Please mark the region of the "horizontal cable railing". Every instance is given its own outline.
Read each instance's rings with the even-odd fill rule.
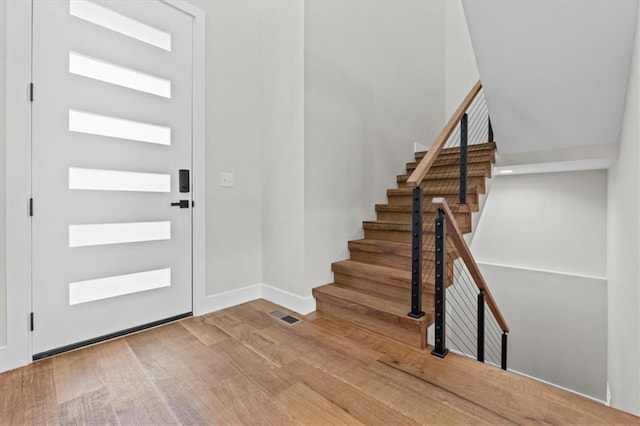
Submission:
[[[421,160],[407,168],[413,170],[404,183],[400,180],[398,195],[411,194],[413,218],[412,249],[412,291],[410,316],[419,317],[424,314],[422,310],[423,292],[429,296],[434,293],[435,319],[435,355],[445,356],[447,351],[445,342],[448,334],[455,344],[454,349],[465,354],[476,353],[478,360],[485,360],[485,351],[493,363],[499,355],[501,365],[506,366],[501,360],[506,353],[506,335],[508,328],[462,236],[464,232],[471,232],[471,211],[478,211],[479,195],[485,191],[485,179],[491,176],[494,151],[493,132],[481,83],[477,82],[427,152],[415,156]],[[490,326],[495,323],[502,334],[499,349],[495,341],[496,331]],[[470,299],[475,299],[476,309],[469,310]],[[451,296],[451,305],[447,311],[446,297]],[[438,203],[429,202],[434,197],[438,197]],[[448,310],[451,319],[456,321],[446,321]],[[429,203],[422,202],[425,196]],[[446,332],[449,322],[450,332]]]
[[[450,342],[455,350],[467,355],[474,355],[478,361],[485,362],[489,357],[489,362],[506,369],[507,335],[509,328],[490,290],[479,269],[447,203],[443,198],[434,198],[432,202],[434,206],[440,213],[445,238],[436,242],[436,249],[446,252],[448,247],[454,247],[459,257],[453,261],[453,284],[446,289],[446,294],[441,301],[445,309],[441,325],[446,333],[445,338],[453,337]]]

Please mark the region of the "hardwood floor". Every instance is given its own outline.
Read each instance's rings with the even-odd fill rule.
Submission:
[[[273,310],[285,310],[263,299],[200,317],[191,318],[37,362],[27,367],[0,374],[0,425],[83,424],[159,425],[172,424],[359,424],[382,425],[427,424],[513,424],[536,423],[565,424],[640,424],[640,419],[547,385],[452,354],[441,360],[428,353],[320,314],[307,315],[300,323],[290,326],[268,315]]]

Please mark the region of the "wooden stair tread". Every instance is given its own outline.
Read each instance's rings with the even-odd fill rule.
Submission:
[[[395,231],[410,232],[413,230],[413,226],[411,223],[391,221],[373,220],[369,221],[363,221],[363,229],[367,230],[368,229],[384,230]],[[434,231],[429,228],[424,229],[424,233],[433,233]]]
[[[444,172],[436,174],[432,174],[431,172],[428,172],[423,181],[430,181],[444,179],[459,178],[459,171],[447,171],[449,172]],[[489,172],[488,173],[483,170],[469,170],[466,177],[491,177]]]
[[[383,316],[388,317],[393,317],[396,324],[407,327],[417,329],[420,325],[432,323],[433,313],[425,311],[426,315],[418,319],[407,316],[409,304],[397,301],[366,294],[359,291],[350,289],[346,286],[334,283],[330,283],[313,289],[314,295],[319,294],[327,295],[376,310]],[[433,301],[425,300],[429,297],[425,295],[423,301],[423,306],[433,306]]]
[[[423,190],[428,190],[433,192],[452,191],[459,192],[459,177],[448,179],[443,179],[435,181],[422,181],[420,186]],[[486,188],[485,177],[471,177],[467,183],[467,189],[475,188],[478,195],[486,193]],[[412,189],[407,186],[405,178],[404,182],[399,180],[397,188]],[[453,202],[449,201],[450,206],[459,204],[457,201]],[[473,200],[468,200],[468,204],[478,204]],[[453,196],[453,193],[449,194]]]
[[[483,170],[492,168],[493,163],[490,159],[486,160],[478,161],[476,157],[473,157],[467,160],[467,171],[478,170]],[[431,167],[427,173],[427,179],[430,175],[440,173],[445,170],[455,170],[459,171],[459,161],[452,164],[435,164]],[[405,164],[405,168],[408,170],[412,170],[416,168],[420,161],[415,162],[410,162]]]
[[[413,231],[413,224],[410,222],[379,220],[372,220],[368,221],[362,221],[364,231],[372,231],[410,233]],[[426,226],[426,223],[423,223],[424,231],[423,229],[423,234],[432,234],[435,232],[432,226]],[[376,239],[376,237],[371,237],[371,239]],[[386,236],[383,240],[387,241]],[[406,240],[410,242],[410,239]]]
[[[375,204],[375,211],[402,212],[412,212],[412,206],[404,204]],[[449,206],[453,213],[469,213],[473,212],[478,211],[478,205],[472,204],[454,204]],[[430,204],[424,206],[425,214],[434,213],[436,210],[432,207],[429,211]]]
[[[422,189],[423,196],[459,195],[459,189],[455,187],[445,187],[436,189],[428,187]],[[387,189],[387,196],[411,196],[413,192],[413,188],[403,187],[401,188]],[[477,187],[473,186],[467,188],[467,194],[471,194],[479,192]]]
[[[496,150],[496,142],[487,142],[487,143],[468,145],[468,152],[485,151],[491,151]],[[453,147],[451,148],[445,148],[441,150],[439,156],[444,156],[453,154],[457,154],[461,151],[459,147]],[[421,158],[429,151],[419,151],[415,153],[416,158]]]
[[[332,272],[348,272],[352,275],[361,276],[366,276],[373,275],[377,276],[395,278],[403,280],[411,280],[411,271],[407,270],[403,270],[395,268],[348,260],[341,261],[332,263]]]
[[[398,256],[402,256],[411,257],[412,244],[408,242],[400,242],[381,240],[367,239],[362,239],[352,240],[348,242],[349,248],[376,253],[381,253],[392,254]],[[424,255],[432,254],[435,250],[434,246],[429,247],[428,240],[423,249]],[[448,253],[456,253],[455,247],[449,243],[446,247]]]
[[[341,261],[332,263],[331,267],[334,274],[334,282],[343,284],[352,287],[365,287],[366,291],[375,292],[381,292],[388,295],[390,291],[389,287],[401,287],[407,291],[411,288],[412,278],[410,268],[403,269],[390,266],[368,263],[351,259]],[[433,294],[435,289],[435,271],[431,270],[423,271],[423,292]],[[446,285],[448,286],[453,284],[452,275],[448,274]],[[406,304],[406,293],[403,293],[403,299]],[[380,291],[381,286],[385,289]]]
[[[472,159],[476,159],[485,158],[492,162],[495,162],[496,151],[492,149],[483,149],[485,150],[468,151],[467,156],[468,160]],[[434,161],[434,165],[438,164],[437,165],[449,163],[449,164],[453,161],[458,161],[460,156],[459,150],[457,150],[452,152],[438,155],[438,158]],[[414,161],[419,162],[425,156],[421,153],[416,153],[414,156]]]
[[[479,151],[475,152],[469,152],[467,158],[468,164],[483,163],[489,163],[493,164],[495,161],[495,155],[493,151]],[[459,156],[449,155],[451,156],[441,158],[437,158],[434,162],[432,167],[438,167],[455,165],[459,165]],[[416,159],[413,163],[418,163],[422,157],[420,159]]]

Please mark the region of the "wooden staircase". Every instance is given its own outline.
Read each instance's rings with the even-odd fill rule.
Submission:
[[[411,294],[411,239],[412,223],[411,189],[406,186],[407,179],[426,152],[415,153],[415,162],[406,163],[407,174],[397,176],[398,188],[387,190],[388,204],[376,205],[377,221],[363,221],[364,239],[349,241],[350,259],[333,263],[334,282],[313,289],[317,311],[420,348],[427,347],[427,328],[434,322],[434,277],[433,268],[425,268],[422,308],[426,315],[418,319],[409,317]],[[479,195],[486,192],[486,179],[491,177],[493,164],[495,160],[495,142],[468,146],[468,171],[467,204],[458,204],[459,190],[459,148],[451,148],[442,150],[420,185],[423,189],[425,210],[424,224],[432,224],[437,213],[430,203],[434,197],[444,197],[450,205],[462,233],[471,233],[471,213],[478,211]],[[452,246],[447,246],[447,286],[453,283],[453,261],[460,256]],[[423,247],[425,262],[434,261],[434,247],[431,243]],[[425,235],[431,232],[432,227],[426,227]]]

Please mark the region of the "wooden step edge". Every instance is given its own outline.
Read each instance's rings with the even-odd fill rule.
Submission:
[[[412,275],[409,269],[401,269],[347,259],[339,262],[334,262],[331,267],[334,274],[341,274],[345,276],[361,279],[381,285],[411,290]],[[424,292],[433,294],[435,285],[435,270],[424,276]],[[447,280],[446,285],[448,287],[454,283],[453,280]],[[342,283],[347,286],[350,284]]]
[[[427,182],[433,180],[456,179],[460,179],[460,173],[455,174],[453,173],[448,174],[444,173],[436,176],[426,176],[422,179],[422,183]],[[483,170],[474,170],[467,173],[467,178],[488,178],[487,173]],[[396,182],[406,182],[409,178],[410,174],[406,174],[402,175],[396,175]]]
[[[476,158],[485,158],[492,163],[495,163],[496,159],[496,151],[491,149],[485,149],[487,150],[468,151],[467,156],[468,160]],[[458,150],[457,152],[445,153],[441,153],[436,159],[434,163],[435,164],[438,162],[445,162],[454,161],[458,162],[460,157],[460,153]],[[415,154],[412,161],[419,162],[425,157],[421,154]]]
[[[405,279],[411,280],[411,271],[405,270],[379,265],[364,263],[347,259],[341,261],[332,263],[331,267],[332,271],[361,277],[365,275],[365,274],[370,275],[374,273],[379,276],[387,277],[404,280]],[[353,274],[354,271],[361,272],[357,275]]]
[[[474,151],[491,150],[496,150],[497,146],[495,142],[484,142],[486,143],[468,145],[468,152]],[[452,147],[450,148],[445,148],[441,150],[440,154],[459,153],[460,149],[459,147]],[[419,151],[415,152],[415,155],[419,155],[424,156],[428,151]]]
[[[364,238],[362,239],[348,241],[348,246],[349,250],[359,250],[374,253],[391,255],[403,257],[411,257],[412,246],[410,242],[401,242]],[[457,251],[455,247],[451,244],[446,245],[448,260],[453,260],[458,258]],[[423,255],[433,255],[435,252],[435,247],[423,247]]]
[[[474,169],[485,168],[491,168],[494,164],[491,159],[487,159],[483,156],[484,157],[474,157],[468,158],[467,162],[467,166],[468,170]],[[455,168],[459,169],[460,165],[459,161],[457,162],[451,162],[451,164],[439,164],[437,159],[433,164],[429,170],[429,172],[436,170],[446,169],[451,168]],[[410,169],[415,169],[420,162],[418,161],[414,161],[405,163],[405,168]]]
[[[493,164],[495,163],[495,156],[493,151],[473,151],[468,153],[467,160],[468,164],[486,163],[485,162]],[[459,154],[456,155],[452,154],[450,155],[444,155],[440,156],[434,160],[432,167],[438,167],[450,165],[455,164],[459,164]],[[415,158],[408,163],[419,163],[423,157]]]
[[[423,197],[432,196],[459,195],[460,192],[458,188],[454,187],[444,188],[437,190],[430,188],[423,188]],[[386,191],[387,196],[412,196],[413,188],[404,187],[402,188],[393,188]],[[479,189],[476,185],[472,185],[467,188],[467,194],[470,195],[478,194],[480,193]]]
[[[444,176],[451,176],[454,178],[460,177],[459,167],[455,166],[449,170],[437,169],[430,169],[423,179],[424,180],[436,179],[441,178]],[[469,168],[467,172],[467,177],[492,177],[493,172],[492,168],[486,167],[480,168]],[[407,174],[411,174],[415,168],[407,168]]]
[[[394,316],[389,317],[385,315],[381,315],[380,311],[365,306],[352,303],[348,300],[335,297],[329,294],[317,293],[316,298],[317,313],[320,315],[345,321],[356,327],[375,333],[422,350],[427,347],[427,329],[430,323],[426,321],[409,327],[401,323],[396,323]]]
[[[412,223],[408,222],[388,221],[381,221],[373,220],[371,221],[363,221],[362,224],[363,230],[368,231],[379,231],[400,232],[404,232],[409,233],[413,231],[413,227]],[[434,230],[433,227],[429,227],[424,229],[423,234],[433,234]],[[471,231],[471,225],[466,226],[460,228],[462,232],[467,233]]]
[[[412,224],[406,222],[388,221],[370,220],[368,221],[363,221],[362,226],[364,230],[384,230],[393,231],[412,232]],[[426,229],[425,232],[432,232],[434,231]]]
[[[467,161],[471,164],[488,162],[486,163],[495,164],[496,160],[496,151],[484,151],[468,152],[467,157]],[[460,153],[452,153],[450,154],[442,154],[434,161],[433,166],[438,166],[455,164],[459,164],[460,160]],[[420,163],[424,157],[414,156],[414,158],[410,159],[407,163]]]
[[[403,204],[375,204],[375,212],[390,212],[407,213],[411,213],[412,209],[411,205]],[[454,204],[449,206],[454,214],[468,214],[472,212],[473,207],[474,205],[477,209],[477,205],[471,204]],[[428,210],[426,204],[424,214],[436,214],[436,209]]]
[[[409,303],[404,304],[386,299],[373,296],[357,291],[351,290],[340,284],[330,283],[313,289],[312,293],[315,298],[322,297],[333,299],[338,299],[346,302],[351,305],[357,305],[361,307],[360,311],[367,311],[367,313],[380,319],[384,319],[395,325],[408,329],[419,331],[424,328],[424,325],[430,324],[433,320],[433,312],[427,312],[422,318],[413,318],[406,315],[410,309]],[[423,300],[423,305],[430,306],[429,300]]]

